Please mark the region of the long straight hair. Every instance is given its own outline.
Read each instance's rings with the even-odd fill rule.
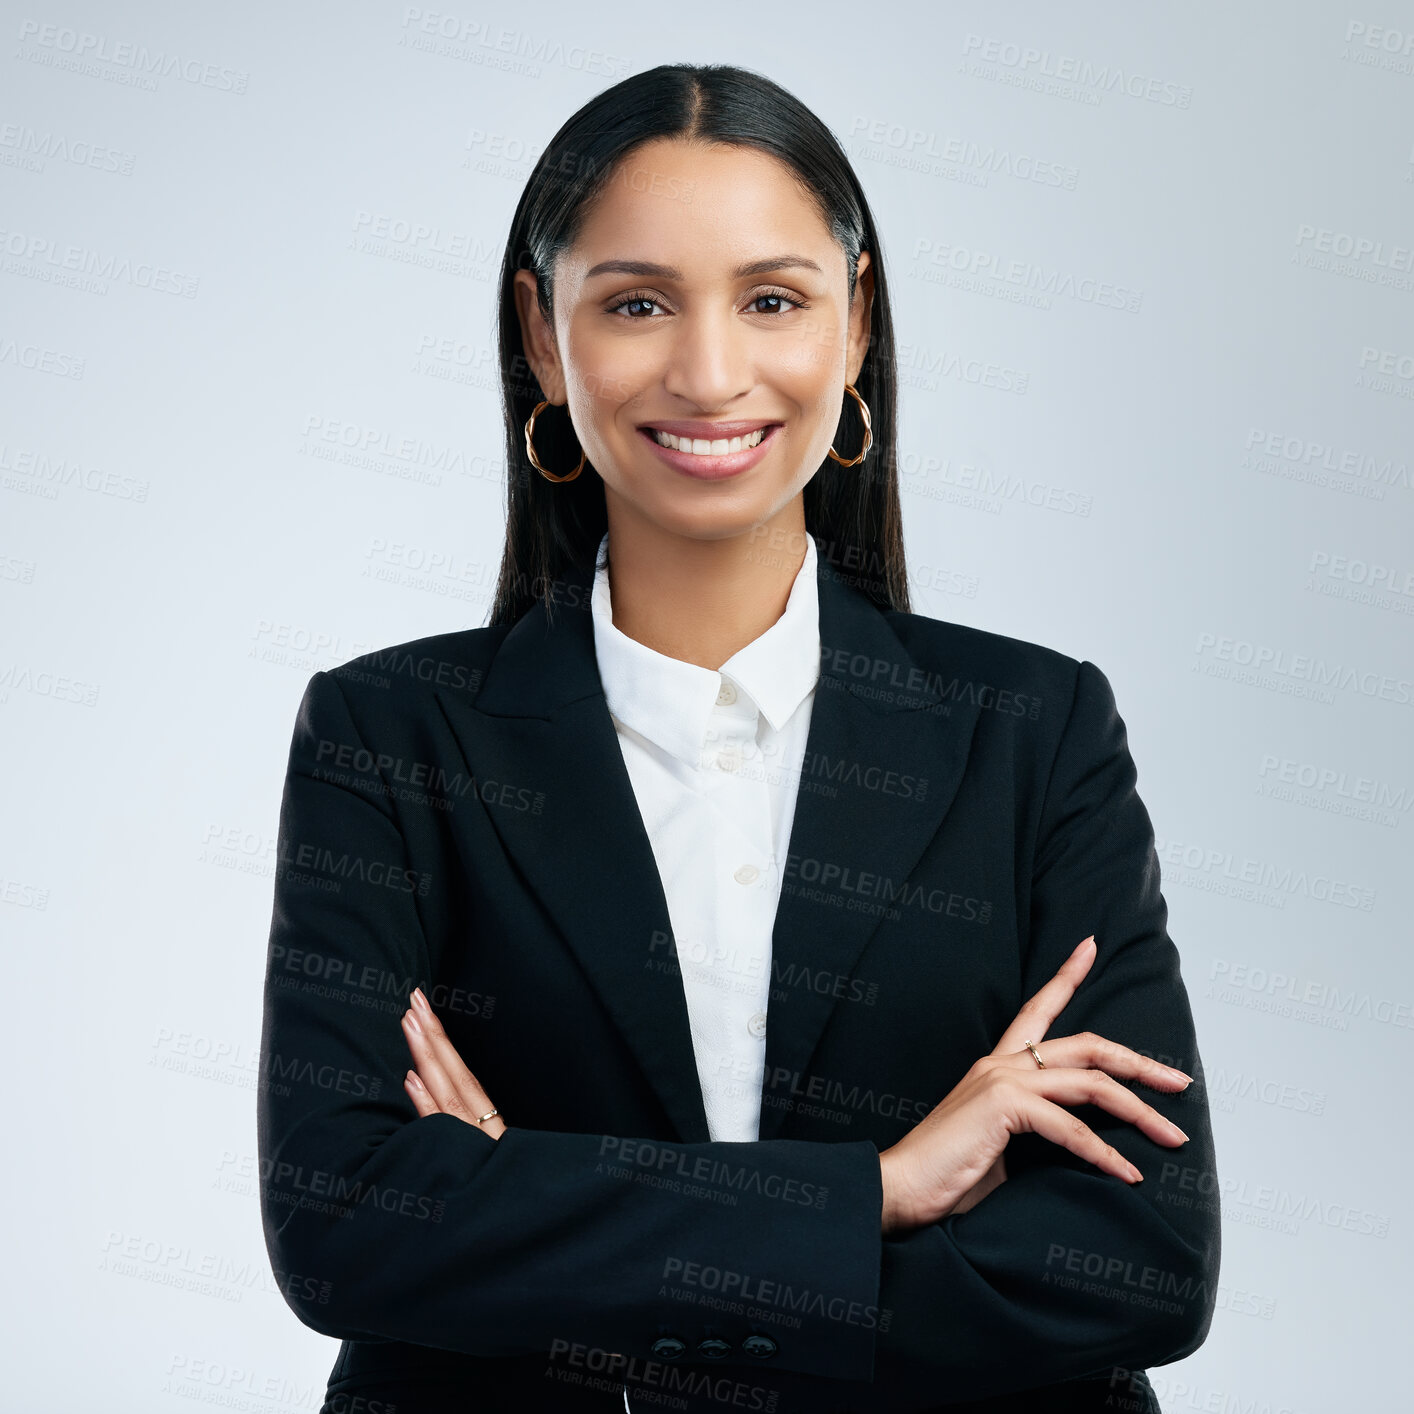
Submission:
[[[555,484],[536,472],[525,450],[525,423],[543,394],[526,358],[514,294],[514,274],[523,267],[535,273],[538,306],[553,321],[555,259],[574,243],[589,204],[614,174],[615,165],[641,144],[668,137],[756,148],[783,161],[799,176],[847,257],[849,299],[854,297],[860,251],[870,252],[874,285],[868,348],[855,386],[870,410],[874,444],[864,461],[848,469],[827,456],[803,490],[805,527],[834,571],[883,609],[910,609],[896,464],[896,360],[888,288],[872,214],[844,149],[826,125],[792,94],[760,74],[736,66],[666,64],[627,78],[591,99],[559,129],[535,166],[516,209],[501,268],[498,339],[505,424],[507,479],[506,541],[489,625],[512,624],[539,600],[554,614],[555,583],[571,568],[592,574],[597,547],[608,526],[604,484],[589,462],[575,480]],[[582,452],[564,408],[545,408],[535,423],[535,451],[542,464],[559,475],[575,466]],[[855,455],[863,441],[859,409],[845,393],[833,446],[845,458]]]

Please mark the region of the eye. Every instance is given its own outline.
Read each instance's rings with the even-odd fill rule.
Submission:
[[[648,293],[640,291],[634,291],[624,296],[608,308],[607,313],[614,314],[630,306],[645,306],[662,308],[658,301]],[[636,320],[646,317],[638,313],[634,313],[623,317]]]
[[[769,290],[756,294],[750,302],[752,306],[758,305],[764,301],[773,302],[778,308],[755,309],[751,312],[778,315],[787,312],[778,306],[788,305],[794,308],[805,308],[804,302],[782,290]]]

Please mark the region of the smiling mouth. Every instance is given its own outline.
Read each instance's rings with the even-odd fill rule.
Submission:
[[[780,424],[766,424],[754,431],[729,438],[713,439],[679,437],[654,428],[641,429],[662,447],[683,453],[706,458],[739,453],[757,447],[769,431]]]

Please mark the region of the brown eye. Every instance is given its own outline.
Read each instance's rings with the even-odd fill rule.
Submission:
[[[783,292],[764,292],[752,298],[752,312],[773,315],[780,315],[788,312],[788,308],[799,308],[804,307],[802,302]],[[774,306],[770,308],[756,308],[763,303]]]
[[[644,309],[661,308],[657,301],[648,295],[641,293],[630,293],[608,308],[607,313],[616,314],[633,306],[634,312],[622,316],[628,319],[642,320],[646,316],[637,311]]]

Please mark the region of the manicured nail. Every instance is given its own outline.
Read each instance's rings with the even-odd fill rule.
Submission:
[[[430,1013],[430,1005],[419,987],[414,989],[412,996],[414,1005],[424,1012]]]
[[[1186,1084],[1192,1084],[1193,1077],[1175,1067],[1165,1066],[1171,1078],[1182,1081]]]
[[[420,1091],[425,1089],[420,1078],[415,1071],[410,1069],[407,1073],[406,1077],[406,1081],[416,1089]]]
[[[1129,1169],[1131,1177],[1134,1182],[1143,1182],[1143,1176],[1137,1168],[1131,1162]]]
[[[411,1009],[405,1013],[405,1020],[411,1029],[418,1034],[422,1034],[422,1028],[418,1019]]]
[[[1090,935],[1077,945],[1072,954],[1073,957],[1086,948],[1087,945],[1094,942],[1094,935]]]
[[[1189,1136],[1178,1126],[1171,1121],[1170,1122],[1171,1128],[1180,1136],[1183,1142],[1188,1142]]]

